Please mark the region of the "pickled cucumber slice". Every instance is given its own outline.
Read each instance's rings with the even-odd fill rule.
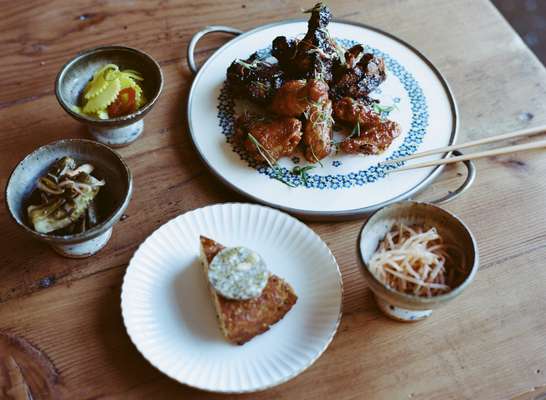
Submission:
[[[90,99],[96,96],[106,89],[108,82],[106,78],[109,72],[119,72],[119,68],[114,64],[108,64],[104,66],[99,70],[95,73],[93,78],[86,86],[84,90],[84,96],[86,99]]]
[[[121,71],[121,73],[128,77],[138,81],[142,81],[144,80],[141,74],[137,71],[129,69],[128,69]]]
[[[87,114],[94,113],[100,110],[104,110],[111,104],[115,101],[121,89],[121,85],[119,79],[115,79],[110,81],[106,88],[100,93],[88,101],[83,108],[83,112]]]
[[[139,72],[129,69],[121,71],[117,65],[113,64],[107,64],[102,67],[94,74],[93,78],[86,86],[83,92],[83,108],[74,108],[75,111],[101,119],[110,119],[107,108],[115,102],[121,90],[128,88],[133,88],[135,92],[135,102],[137,109],[143,106],[146,102],[142,88],[137,82],[143,80],[142,76]]]

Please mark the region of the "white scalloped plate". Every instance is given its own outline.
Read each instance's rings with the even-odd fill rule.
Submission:
[[[150,363],[175,380],[194,387],[210,391],[238,393],[262,390],[282,383],[296,376],[312,364],[329,345],[337,329],[341,314],[342,290],[341,275],[335,259],[327,246],[316,233],[296,219],[280,211],[258,205],[230,203],[209,206],[180,215],[163,225],[142,243],[131,260],[124,278],[121,299],[123,319],[131,340]],[[207,289],[207,283],[198,259],[200,233],[228,246],[243,245],[255,250],[263,256],[272,272],[285,279],[292,285],[298,296],[298,301],[285,317],[266,332],[241,346],[230,344],[223,338],[217,324],[214,308]]]

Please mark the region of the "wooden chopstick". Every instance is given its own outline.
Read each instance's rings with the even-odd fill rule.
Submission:
[[[546,131],[546,125],[519,130],[514,132],[495,136],[481,139],[460,144],[456,144],[427,151],[414,154],[396,159],[381,162],[380,165],[386,165],[423,157],[436,154],[480,145],[515,138],[534,135]]]
[[[384,171],[387,173],[397,172],[420,168],[441,165],[453,163],[461,161],[471,160],[486,157],[505,154],[546,147],[546,139],[529,143],[512,146],[508,146],[500,148],[463,155],[462,156],[450,157],[437,160],[404,166],[400,168]]]

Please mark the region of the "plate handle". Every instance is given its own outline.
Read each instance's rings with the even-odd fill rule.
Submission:
[[[195,58],[195,48],[199,40],[203,37],[208,34],[217,32],[226,33],[232,34],[236,36],[241,34],[243,32],[238,29],[226,26],[218,25],[212,25],[206,27],[193,35],[189,43],[187,50],[187,59],[188,65],[191,71],[195,74],[198,72],[199,68],[196,63]]]
[[[467,175],[465,180],[456,190],[448,192],[448,194],[440,198],[428,201],[428,202],[436,204],[444,204],[451,201],[455,199],[464,193],[473,183],[476,177],[476,169],[474,164],[471,160],[462,161],[467,170]],[[455,149],[452,153],[457,156],[464,155],[459,151]]]

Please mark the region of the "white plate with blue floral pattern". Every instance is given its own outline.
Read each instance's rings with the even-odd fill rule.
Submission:
[[[208,167],[229,186],[256,201],[311,219],[346,218],[366,214],[393,202],[409,198],[425,188],[442,171],[440,166],[389,174],[385,172],[400,165],[380,166],[381,161],[453,144],[456,138],[458,123],[456,104],[448,85],[436,68],[412,46],[389,34],[367,26],[348,22],[334,21],[328,25],[331,36],[346,47],[358,43],[364,44],[367,50],[384,58],[388,79],[370,96],[380,100],[381,104],[393,109],[387,116],[401,125],[402,133],[383,154],[373,156],[333,154],[322,161],[322,166],[309,170],[306,182],[291,172],[296,165],[303,166],[307,163],[300,153],[280,160],[279,165],[283,180],[292,183],[288,185],[274,178],[278,172],[269,167],[256,165],[250,158],[230,143],[234,118],[240,105],[229,94],[225,83],[227,66],[237,58],[244,59],[257,50],[263,55],[270,53],[272,39],[278,36],[299,37],[307,31],[307,21],[293,20],[262,26],[239,35],[216,51],[199,70],[192,85],[188,103],[188,122],[195,147]],[[209,27],[195,35],[188,50],[188,60],[192,69],[196,70],[193,54],[195,45],[201,36],[211,32],[240,33],[236,29],[218,26]],[[427,158],[431,160],[448,156],[447,153]]]

